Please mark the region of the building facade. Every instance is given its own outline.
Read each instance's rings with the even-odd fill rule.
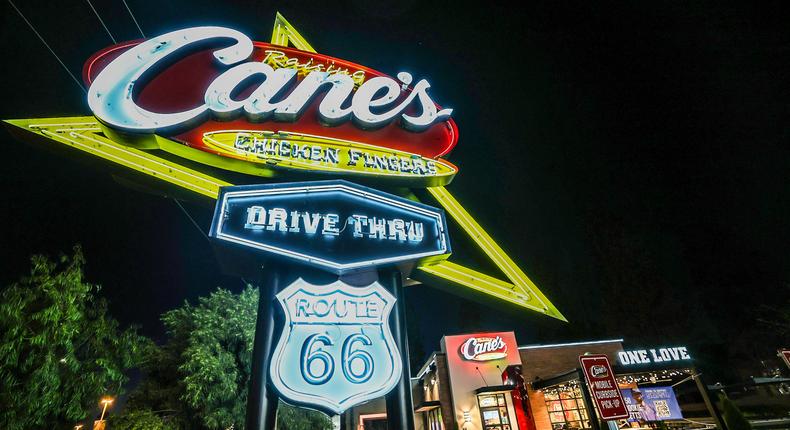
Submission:
[[[621,339],[542,345],[518,345],[513,331],[447,336],[442,338],[439,350],[433,353],[412,380],[416,428],[430,430],[548,430],[656,427],[660,421],[682,428],[688,415],[698,422],[717,424],[716,412],[685,348],[626,350]],[[611,363],[629,415],[627,419],[605,422],[599,420],[594,403],[579,366],[579,357],[586,354],[605,354]],[[386,408],[383,397],[354,408],[344,415],[345,428],[361,430],[387,429]]]

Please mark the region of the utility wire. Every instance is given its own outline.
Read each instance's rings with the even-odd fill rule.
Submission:
[[[182,212],[186,215],[193,225],[201,234],[208,242],[210,240],[209,239],[207,235],[203,230],[186,210],[182,205],[176,198],[172,198],[173,201],[178,205]]]
[[[126,1],[127,0],[122,0],[123,3],[131,17],[133,21],[143,38],[146,38],[140,26],[133,13],[129,7]]]
[[[179,207],[182,211],[189,219],[192,223],[195,228],[205,237],[207,241],[210,241],[209,237],[205,233],[177,199],[173,198],[173,200]],[[247,281],[244,277],[240,277],[244,288],[248,287],[253,285]]]
[[[476,366],[475,368],[477,372],[483,381],[486,386],[490,386],[489,385],[483,375],[479,369],[480,368]]]
[[[8,0],[8,2],[18,14],[25,22],[35,34],[44,45],[57,60],[63,68],[80,88],[83,92],[87,93],[87,92],[84,86],[68,68],[65,64],[35,28],[32,24],[17,7],[12,0]]]
[[[93,5],[90,0],[86,0],[86,1],[94,13],[114,44],[118,44],[116,40],[102,19]]]

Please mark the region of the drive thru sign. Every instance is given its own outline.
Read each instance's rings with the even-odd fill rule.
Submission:
[[[586,381],[597,406],[602,420],[611,420],[628,418],[629,414],[618,386],[607,355],[584,355],[579,357],[580,364],[584,372]]]

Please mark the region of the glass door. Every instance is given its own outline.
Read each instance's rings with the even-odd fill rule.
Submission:
[[[494,393],[490,394],[482,394],[478,395],[478,402],[484,430],[514,430],[518,427],[511,427],[505,395],[504,393]]]

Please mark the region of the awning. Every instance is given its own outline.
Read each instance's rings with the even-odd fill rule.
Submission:
[[[489,393],[504,392],[508,392],[512,391],[515,387],[515,385],[499,385],[497,386],[486,386],[478,388],[475,392],[477,394]]]
[[[440,401],[436,400],[432,401],[426,401],[419,404],[415,407],[415,412],[424,412],[432,410],[440,407]]]

